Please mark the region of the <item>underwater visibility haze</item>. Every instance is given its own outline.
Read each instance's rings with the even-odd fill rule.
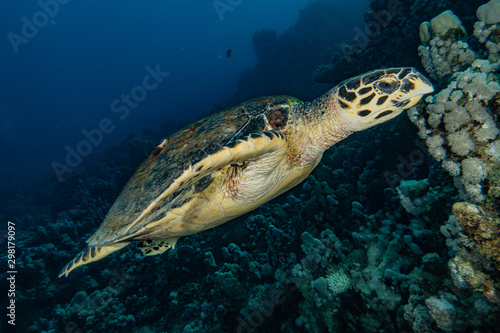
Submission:
[[[246,0],[117,2],[42,0],[34,3],[0,3],[2,18],[0,129],[0,150],[2,154],[0,198],[2,283],[6,295],[1,332],[498,332],[500,318],[500,1],[451,0],[257,1]]]

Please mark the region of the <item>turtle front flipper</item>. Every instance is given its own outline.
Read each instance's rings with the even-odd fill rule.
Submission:
[[[207,155],[197,162],[188,167],[180,176],[173,181],[171,185],[167,188],[157,197],[153,201],[123,232],[124,235],[130,235],[138,230],[137,226],[162,203],[164,199],[180,189],[186,188],[200,180],[207,175],[228,166],[261,159],[265,161],[256,179],[266,172],[270,173],[277,165],[285,155],[288,144],[284,135],[281,132],[274,130],[250,134],[242,139],[235,140],[229,143],[216,152],[212,154]],[[92,238],[88,240],[91,244],[96,241]]]
[[[101,259],[115,251],[119,250],[129,244],[131,242],[121,242],[103,246],[89,246],[78,254],[78,255],[63,268],[59,274],[59,278],[63,276],[67,277],[70,272],[77,267],[85,265],[91,262],[97,261]]]
[[[176,243],[179,237],[172,237],[172,238],[157,240],[147,240],[141,241],[137,243],[137,247],[142,251],[144,255],[157,255],[162,253],[171,248],[175,248]]]

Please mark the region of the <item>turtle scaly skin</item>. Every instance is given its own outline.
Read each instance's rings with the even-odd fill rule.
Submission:
[[[364,130],[393,118],[418,102],[423,95],[434,91],[430,82],[413,68],[394,68],[373,71],[343,82],[315,100],[304,103],[290,96],[275,96],[254,99],[212,115],[193,124],[176,133],[159,144],[151,156],[142,163],[124,188],[100,227],[87,241],[89,246],[81,252],[61,271],[60,276],[65,276],[76,267],[98,260],[134,241],[139,241],[138,246],[146,255],[158,254],[174,246],[179,237],[199,232],[220,225],[256,208],[302,182],[318,164],[324,151],[354,132]]]

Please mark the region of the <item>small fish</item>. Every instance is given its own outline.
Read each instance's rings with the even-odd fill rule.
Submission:
[[[226,52],[226,55],[227,57],[231,57],[234,53],[233,49],[232,48],[228,48]]]

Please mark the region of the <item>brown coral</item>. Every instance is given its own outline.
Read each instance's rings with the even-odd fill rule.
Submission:
[[[477,249],[485,258],[493,263],[497,270],[500,270],[500,218],[494,212],[490,211],[486,212],[479,207],[473,204],[465,202],[458,202],[453,205],[453,212],[464,231],[470,238],[474,240]]]

